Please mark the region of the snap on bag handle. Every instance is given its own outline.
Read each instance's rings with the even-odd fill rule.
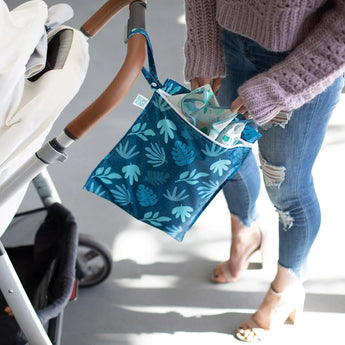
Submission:
[[[131,34],[128,40],[127,47],[127,53],[123,64],[119,71],[113,80],[109,85],[97,99],[73,120],[66,126],[65,132],[71,139],[79,139],[85,134],[116,107],[129,91],[136,80],[142,69],[146,58],[146,45],[147,41],[145,35],[141,34]],[[119,7],[131,1],[117,0],[109,0],[87,23],[82,27],[91,35],[98,31],[114,14],[103,15],[106,8],[111,7],[113,12],[118,11]],[[140,6],[144,2],[139,1],[132,1],[130,7]],[[140,31],[131,30],[135,33],[143,33]],[[102,16],[102,22],[97,16]]]

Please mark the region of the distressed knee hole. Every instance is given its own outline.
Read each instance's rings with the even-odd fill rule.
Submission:
[[[286,128],[285,127],[289,121],[292,115],[292,111],[290,111],[282,110],[278,115],[266,124],[265,124],[261,127],[265,130],[269,129],[270,128],[274,125],[279,126],[282,128]]]
[[[260,156],[261,168],[263,173],[263,177],[265,182],[265,185],[269,187],[276,186],[279,188],[282,182],[284,181],[285,177],[285,172],[286,168],[282,166],[274,166],[270,164],[265,160],[263,159],[261,155]]]
[[[294,220],[290,213],[291,212],[285,212],[278,209],[277,210],[277,211],[279,215],[280,222],[282,223],[283,227],[283,228],[286,232],[288,230],[293,226]]]

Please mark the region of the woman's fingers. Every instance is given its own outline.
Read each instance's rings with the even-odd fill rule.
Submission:
[[[204,85],[209,84],[211,80],[209,79],[211,78],[196,78],[191,81],[191,90],[197,89],[198,88]]]
[[[239,112],[243,114],[246,110],[246,108],[244,106],[240,97],[238,97],[232,102],[231,106],[231,110],[233,113],[237,113]]]
[[[214,94],[217,95],[219,89],[221,85],[222,79],[220,78],[216,78],[212,80],[212,89]]]
[[[231,111],[234,113],[240,113],[244,115],[247,119],[252,119],[252,117],[248,112],[247,108],[244,106],[242,101],[240,97],[237,97],[233,102],[231,105]]]
[[[212,78],[196,78],[191,81],[191,90],[193,90],[205,85],[210,84],[212,85],[212,89],[215,95],[218,91],[221,85],[222,78],[216,78],[212,80],[210,79]]]

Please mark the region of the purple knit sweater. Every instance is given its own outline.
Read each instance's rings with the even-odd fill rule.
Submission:
[[[328,87],[345,69],[345,0],[185,0],[185,4],[187,27],[187,38],[185,46],[186,65],[185,70],[185,78],[189,81],[197,77],[225,77],[224,57],[220,37],[220,26],[254,40],[268,50],[280,52],[292,50],[286,59],[266,72],[258,75],[244,83],[238,90],[241,98],[255,122],[261,125],[272,119],[282,110],[292,110],[298,108]]]

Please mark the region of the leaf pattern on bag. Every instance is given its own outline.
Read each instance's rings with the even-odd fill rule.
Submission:
[[[184,237],[185,233],[185,232],[181,226],[172,225],[172,226],[165,227],[165,231],[166,233],[174,238],[179,241],[182,241]]]
[[[145,151],[149,152],[145,154],[148,159],[149,159],[148,162],[149,163],[153,165],[153,167],[158,167],[162,165],[167,162],[166,160],[166,156],[165,151],[163,147],[159,147],[159,146],[156,142],[155,144],[151,143],[151,148],[147,147],[145,147]]]
[[[152,212],[148,212],[144,214],[144,217],[141,221],[150,223],[151,225],[156,226],[160,226],[164,225],[161,223],[171,221],[171,218],[169,217],[163,216],[159,216],[159,211],[158,211],[154,213]]]
[[[179,85],[174,84],[170,83],[168,87],[162,89],[171,95],[177,94],[177,93],[181,91],[182,87]]]
[[[172,209],[172,214],[175,215],[176,218],[181,218],[181,220],[183,223],[187,220],[186,219],[191,217],[191,213],[195,210],[193,208],[189,206],[185,206],[181,205],[182,206],[178,206]]]
[[[96,170],[94,175],[101,180],[104,184],[108,184],[108,185],[112,184],[114,179],[120,179],[122,178],[121,175],[117,174],[118,173],[113,173],[111,167],[106,168],[102,167],[101,167]]]
[[[189,146],[185,144],[180,141],[176,141],[172,150],[172,156],[174,160],[176,165],[180,166],[184,166],[190,164],[194,161],[195,157],[195,154],[193,149]]]
[[[106,193],[103,189],[102,185],[98,185],[96,182],[92,182],[89,187],[89,191],[97,195],[102,197]]]
[[[115,184],[115,189],[111,189],[110,191],[115,201],[119,203],[119,204],[123,206],[127,205],[131,203],[131,196],[130,191],[126,188],[124,184],[120,185],[122,186],[116,185]]]
[[[146,182],[152,185],[157,186],[161,185],[166,184],[169,178],[170,178],[170,174],[165,172],[158,171],[152,170],[150,170],[146,172],[146,175],[144,179],[144,182]]]
[[[201,172],[197,173],[197,171],[195,168],[192,172],[186,171],[182,172],[179,176],[179,179],[174,182],[185,182],[191,185],[194,185],[198,183],[200,179],[198,178],[210,176],[208,175],[210,174]]]
[[[131,128],[131,132],[127,134],[130,136],[131,135],[135,135],[137,136],[144,141],[148,141],[148,136],[155,136],[155,132],[151,129],[146,129],[147,125],[147,123],[142,123],[144,124],[138,123]]]
[[[130,159],[134,157],[139,154],[139,151],[133,152],[136,148],[136,145],[135,145],[128,150],[128,148],[129,142],[127,141],[123,146],[121,142],[119,143],[119,147],[116,148],[116,152],[123,158],[126,159]]]
[[[210,166],[210,170],[214,172],[212,173],[218,173],[219,176],[222,176],[224,171],[230,170],[229,169],[230,164],[231,166],[231,161],[229,160],[220,160],[214,163]]]
[[[216,157],[222,155],[226,150],[221,147],[217,146],[215,145],[217,144],[210,144],[210,147],[207,143],[205,146],[205,149],[201,149],[201,150],[206,156],[211,157]]]
[[[158,200],[156,195],[153,190],[148,187],[145,186],[141,184],[138,187],[137,194],[136,192],[137,199],[140,205],[145,207],[146,206],[152,206],[156,204]]]
[[[163,135],[164,133],[164,141],[167,145],[169,138],[172,139],[174,138],[174,130],[175,132],[177,128],[173,121],[166,119],[159,120],[157,124],[157,128],[160,129],[160,135]]]
[[[179,193],[177,187],[174,187],[173,191],[171,192],[168,190],[165,191],[167,192],[163,194],[164,197],[171,201],[175,201],[174,202],[183,200],[189,197],[189,196],[190,195],[186,194],[186,190],[184,189],[181,191]]]
[[[159,109],[160,111],[164,113],[168,111],[168,110],[172,108],[169,105],[163,98],[159,97],[155,94],[153,99],[153,103],[155,107]]]
[[[122,171],[125,175],[125,178],[129,179],[129,180],[130,185],[133,185],[134,181],[137,182],[138,182],[138,176],[142,175],[141,174],[140,169],[137,165],[131,164],[126,166],[125,165],[122,169]]]
[[[181,137],[183,137],[187,142],[191,142],[195,141],[199,139],[199,134],[198,132],[194,130],[192,131],[186,126],[185,126],[181,129],[179,129],[180,138]]]
[[[202,182],[203,186],[200,186],[196,189],[198,190],[198,194],[203,198],[209,198],[219,189],[219,185],[220,186],[218,181],[214,181],[210,180],[209,182]]]

